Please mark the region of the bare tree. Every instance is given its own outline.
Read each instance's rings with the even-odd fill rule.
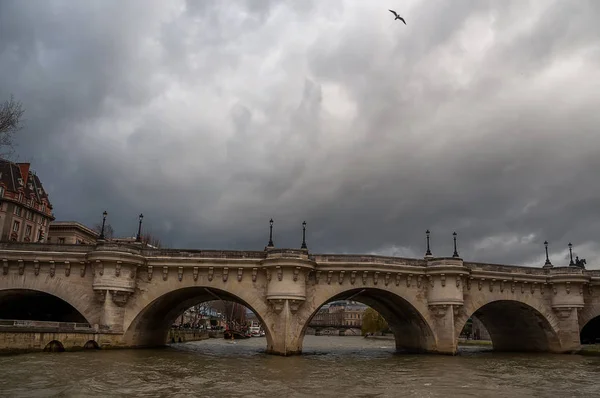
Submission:
[[[0,104],[0,149],[2,152],[0,156],[6,157],[12,154],[14,150],[14,134],[21,129],[21,118],[24,112],[21,102],[15,101],[12,95],[11,95],[10,99]]]
[[[162,240],[157,236],[150,232],[146,233],[142,233],[140,237],[142,242],[148,245],[155,246],[153,247],[159,248],[163,247]]]
[[[114,236],[114,230],[111,224],[105,224],[104,233],[105,239],[108,240],[112,239]],[[103,224],[99,223],[95,225],[94,224],[93,230],[99,233],[100,234],[101,233],[102,225]]]

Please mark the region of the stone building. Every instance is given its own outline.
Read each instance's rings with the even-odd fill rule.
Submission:
[[[95,244],[99,236],[99,233],[76,221],[55,221],[50,223],[47,241],[48,243],[67,244]]]
[[[351,327],[360,328],[362,325],[362,316],[367,307],[366,305],[359,303],[342,301],[344,302],[334,302],[327,306],[323,306],[315,315],[310,322],[310,326],[346,327]]]
[[[0,237],[1,241],[36,242],[43,241],[48,234],[50,222],[55,219],[52,210],[52,206],[39,178],[30,168],[30,163],[14,163],[0,158]]]

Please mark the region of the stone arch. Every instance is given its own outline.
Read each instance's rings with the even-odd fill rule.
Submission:
[[[96,350],[100,349],[100,348],[97,342],[93,340],[90,340],[86,342],[83,347],[84,350]]]
[[[432,352],[436,350],[436,338],[429,315],[426,311],[426,305],[418,303],[410,294],[402,295],[388,290],[371,287],[360,287],[337,292],[324,291],[316,292],[314,301],[303,309],[302,317],[304,321],[299,340],[301,345],[310,322],[319,309],[324,305],[333,301],[349,299],[366,304],[381,314],[387,322],[395,337],[396,350],[415,353],[420,352]]]
[[[127,345],[137,347],[151,347],[162,346],[166,344],[169,329],[173,322],[187,309],[202,302],[218,300],[231,301],[241,304],[253,311],[264,327],[268,345],[272,345],[273,333],[265,319],[265,309],[260,306],[260,301],[252,300],[252,297],[247,297],[243,294],[238,294],[213,287],[197,286],[187,286],[157,294],[146,304],[142,301],[135,303],[135,315],[125,329],[124,340]],[[259,304],[258,309],[255,303]]]
[[[93,325],[90,321],[92,314],[84,314],[85,308],[79,305],[74,301],[68,301],[61,297],[42,290],[23,288],[2,288],[0,291],[0,318],[9,319],[63,322],[87,323]]]
[[[490,300],[482,303],[476,302],[467,303],[455,321],[455,335],[457,340],[467,320],[474,315],[481,321],[490,335],[494,351],[560,351],[561,345],[557,324],[557,319],[544,307],[532,300],[523,301],[503,297]]]
[[[43,351],[46,352],[64,352],[65,350],[64,346],[63,345],[60,341],[56,340],[52,340],[45,346]]]
[[[76,309],[87,321],[91,325],[98,324],[100,312],[97,304],[92,295],[93,293],[91,280],[91,276],[85,278],[77,277],[81,279],[74,281],[69,278],[76,278],[74,275],[68,278],[64,278],[58,275],[51,277],[44,277],[40,275],[36,275],[26,266],[24,275],[9,274],[8,276],[0,277],[0,292],[7,290],[30,290],[49,294],[62,300]]]

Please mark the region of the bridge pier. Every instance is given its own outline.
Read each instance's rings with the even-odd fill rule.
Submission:
[[[304,325],[295,314],[297,311],[297,303],[292,300],[277,300],[272,307],[274,307],[265,320],[270,331],[270,336],[267,336],[267,353],[275,355],[288,356],[301,354],[302,350],[303,336],[302,332]]]

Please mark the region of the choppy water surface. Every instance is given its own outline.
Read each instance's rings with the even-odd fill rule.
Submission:
[[[0,357],[0,397],[109,397],[113,396],[160,397],[323,397],[600,397],[600,357],[585,357],[577,355],[525,354],[499,354],[468,349],[457,357],[430,355],[394,355],[393,342],[386,340],[371,340],[358,337],[305,336],[303,356],[285,358],[263,354],[266,343],[264,338],[241,339],[234,344],[218,339],[175,345],[166,349],[145,350],[92,351],[73,353],[41,353]]]

